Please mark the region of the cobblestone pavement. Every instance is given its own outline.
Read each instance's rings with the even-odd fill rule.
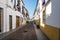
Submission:
[[[34,27],[32,22],[30,23],[26,23],[28,24],[18,30],[5,37],[2,39],[0,40],[37,40],[37,39]]]
[[[49,40],[45,34],[39,29],[37,29],[37,26],[34,26],[33,22],[28,23],[25,25],[20,27],[23,27],[21,28],[20,28],[17,30],[13,32],[7,36],[1,39],[0,40]]]

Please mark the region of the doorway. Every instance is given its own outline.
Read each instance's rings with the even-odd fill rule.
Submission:
[[[4,9],[0,8],[0,32],[2,32],[2,18],[3,10]]]
[[[19,27],[19,16],[16,16],[16,27]]]
[[[12,17],[13,16],[9,15],[9,24],[10,28],[9,26],[10,30],[12,30]]]

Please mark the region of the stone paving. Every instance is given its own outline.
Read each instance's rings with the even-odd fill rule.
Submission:
[[[37,36],[37,40],[49,40],[49,38],[42,32],[40,28],[37,28],[36,24],[34,24],[35,31]]]
[[[2,39],[0,40],[37,40],[37,39],[36,35],[35,30],[32,23],[28,23],[28,25],[26,25],[18,30],[5,37]]]
[[[22,26],[20,26],[22,27],[18,29],[17,27],[18,30],[15,31],[11,33],[5,37],[1,39],[0,40],[49,40],[47,36],[39,29],[36,28],[36,26],[34,26],[33,22],[28,23],[26,25]]]

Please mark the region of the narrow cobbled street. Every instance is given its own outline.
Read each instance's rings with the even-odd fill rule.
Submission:
[[[28,23],[28,25],[26,25],[18,30],[14,32],[2,39],[0,40],[37,40],[37,39],[35,31],[33,24],[34,23]]]
[[[11,33],[5,37],[1,39],[0,40],[50,40],[47,38],[48,37],[44,35],[42,31],[41,33],[41,30],[40,30],[35,27],[38,27],[33,25],[36,25],[32,22],[28,23],[25,23],[27,24],[23,26],[15,31]],[[40,31],[40,32],[39,32],[39,31]]]

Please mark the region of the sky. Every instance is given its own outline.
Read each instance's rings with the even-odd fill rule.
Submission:
[[[29,17],[32,18],[34,11],[36,7],[37,0],[23,0],[23,1],[25,5],[24,5],[26,9],[27,9],[29,13]]]

